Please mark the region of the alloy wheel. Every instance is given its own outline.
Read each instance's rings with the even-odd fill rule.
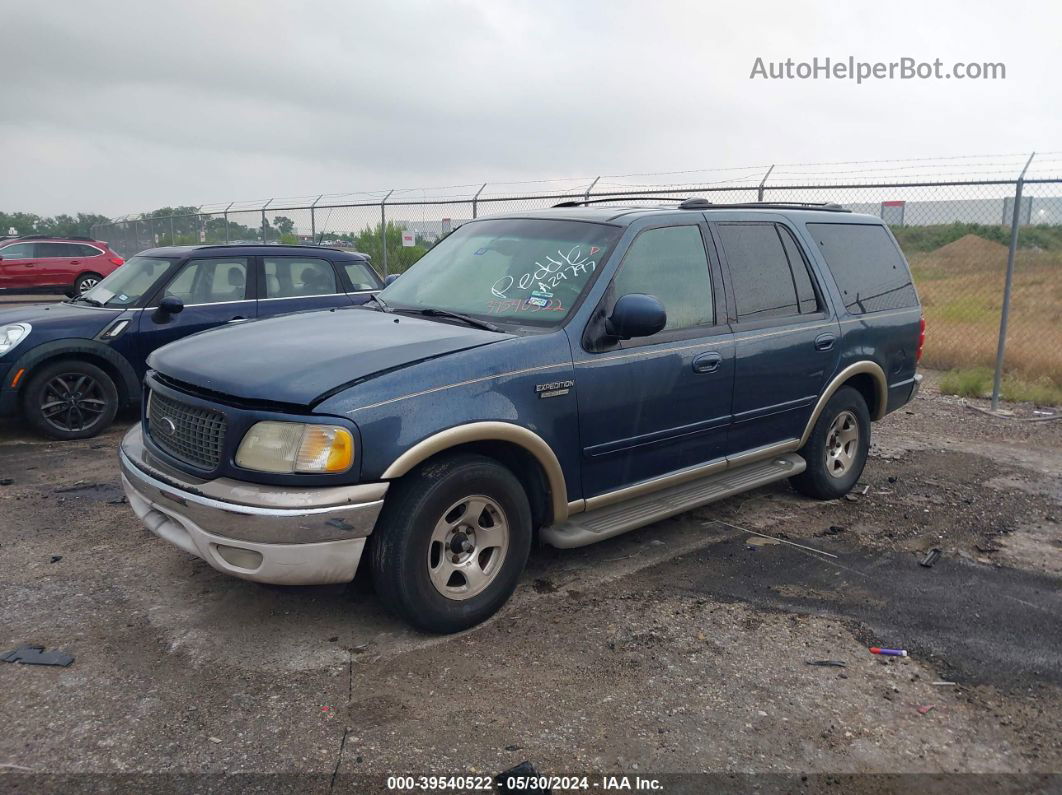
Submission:
[[[859,427],[857,418],[852,411],[846,410],[839,413],[830,426],[827,432],[825,450],[825,458],[826,468],[830,475],[836,478],[844,477],[851,468],[857,457],[859,448]]]
[[[91,376],[83,373],[66,373],[55,376],[45,385],[39,408],[43,417],[48,424],[63,432],[76,432],[84,430],[93,425],[106,410],[106,398],[101,384]]]
[[[436,524],[429,545],[427,562],[429,578],[438,592],[449,599],[462,600],[472,598],[488,587],[501,570],[509,544],[509,526],[504,512],[497,502],[486,496],[476,495],[463,498],[450,506]]]

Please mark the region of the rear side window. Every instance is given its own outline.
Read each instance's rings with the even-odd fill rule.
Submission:
[[[78,256],[77,247],[71,244],[59,243],[37,243],[37,256],[44,258],[68,258]]]
[[[265,298],[285,298],[333,294],[337,292],[335,273],[330,263],[322,259],[312,258],[279,257],[265,259],[263,263],[265,279]]]
[[[820,310],[806,262],[798,246],[788,231],[771,223],[721,223],[718,228],[732,279],[739,322],[752,322],[766,319],[795,316]]]
[[[100,255],[102,251],[90,245],[84,244],[70,244],[70,248],[74,251],[70,256],[91,257]]]
[[[907,265],[899,250],[883,226],[872,224],[824,224],[808,223],[807,227],[831,271],[839,289],[845,306],[850,313],[857,314],[917,306],[917,297]]]

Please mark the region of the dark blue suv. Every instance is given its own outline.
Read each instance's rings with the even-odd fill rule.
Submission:
[[[57,439],[89,438],[109,426],[121,405],[138,403],[147,356],[156,348],[196,332],[284,313],[361,304],[384,286],[365,255],[315,247],[242,245],[154,248],[137,255],[93,287],[67,302],[44,306],[13,308],[0,311],[0,416],[20,412],[38,431]]]
[[[349,582],[364,552],[381,599],[411,623],[429,631],[453,632],[485,619],[507,601],[524,566],[534,534],[557,548],[585,545],[782,478],[807,496],[836,499],[853,488],[867,459],[872,421],[912,400],[920,384],[916,369],[924,337],[921,308],[902,251],[880,219],[831,206],[717,205],[693,198],[675,206],[619,207],[577,203],[544,211],[476,220],[457,229],[373,300],[360,307],[274,319],[169,345],[149,358],[142,423],[123,439],[119,459],[131,507],[154,533],[232,576],[273,583]]]

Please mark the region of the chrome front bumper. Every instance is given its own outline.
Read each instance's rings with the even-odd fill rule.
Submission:
[[[315,584],[347,582],[353,579],[367,537],[373,530],[389,484],[383,483],[297,489],[253,484],[229,479],[199,480],[156,459],[144,446],[139,423],[124,436],[119,453],[123,488],[135,513],[153,533],[226,573],[249,580],[280,584]]]

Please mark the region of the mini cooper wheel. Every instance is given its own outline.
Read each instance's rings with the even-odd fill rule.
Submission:
[[[821,499],[836,499],[849,492],[861,476],[868,454],[870,438],[870,419],[865,400],[859,392],[851,387],[842,387],[830,398],[819,417],[807,442],[801,452],[807,464],[806,471],[791,479],[792,485],[803,494]]]
[[[59,440],[88,438],[97,435],[111,424],[118,409],[118,392],[110,376],[100,368],[87,362],[69,360],[47,365],[33,375],[26,387],[23,399],[23,413],[30,425],[43,434]]]
[[[94,273],[86,273],[79,276],[75,281],[73,288],[76,295],[79,295],[96,286],[102,279],[101,275]]]
[[[413,625],[428,632],[451,633],[473,626],[496,612],[511,595],[527,559],[532,538],[530,508],[526,494],[514,474],[490,458],[473,455],[460,455],[423,466],[390,487],[382,514],[370,541],[370,565],[376,590],[386,604]]]

